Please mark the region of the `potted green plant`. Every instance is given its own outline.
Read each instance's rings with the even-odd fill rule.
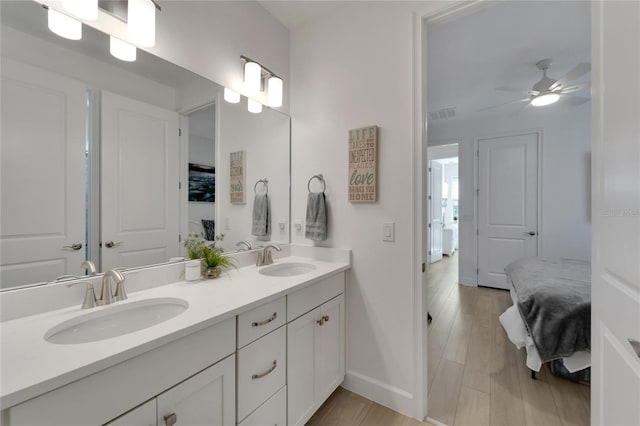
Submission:
[[[193,260],[197,259],[201,260],[202,266],[202,273],[205,278],[215,278],[219,276],[221,272],[232,267],[237,267],[233,258],[224,255],[222,249],[208,245],[201,234],[195,233],[191,233],[184,244],[189,258]],[[216,238],[217,242],[223,238]]]

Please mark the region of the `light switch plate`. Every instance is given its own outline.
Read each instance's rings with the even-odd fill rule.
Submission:
[[[395,239],[395,223],[393,222],[386,222],[384,223],[383,224],[383,241],[394,241]]]

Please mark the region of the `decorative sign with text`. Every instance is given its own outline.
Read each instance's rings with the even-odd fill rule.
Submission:
[[[369,126],[364,128],[349,130],[349,189],[348,194],[350,202],[377,202],[377,140],[378,126]]]
[[[245,176],[246,168],[246,151],[238,151],[230,153],[230,204],[246,204],[246,188]]]

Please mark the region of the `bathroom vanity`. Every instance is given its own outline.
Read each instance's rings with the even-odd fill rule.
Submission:
[[[148,425],[197,424],[220,425],[303,425],[345,378],[345,271],[350,267],[349,250],[329,250],[319,257],[310,255],[323,249],[290,247],[290,252],[269,267],[243,266],[216,279],[191,283],[180,281],[157,286],[145,283],[130,291],[128,300],[92,309],[80,309],[81,298],[72,306],[23,316],[2,322],[2,368],[1,391],[2,425]],[[93,342],[84,333],[102,322],[98,329],[113,327]],[[153,268],[126,277],[139,282],[154,278]],[[182,311],[167,320],[163,318],[165,305]],[[139,320],[141,324],[158,323],[132,332]],[[61,292],[71,291],[62,284],[55,284]],[[126,318],[126,326],[119,322],[118,316]],[[55,338],[66,332],[61,343]],[[178,268],[182,264],[163,267]]]

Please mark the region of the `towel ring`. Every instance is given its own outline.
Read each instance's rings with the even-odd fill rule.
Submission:
[[[268,180],[269,179],[265,178],[257,181],[254,186],[254,194],[257,194],[257,188],[258,184],[262,183],[264,185],[265,193],[268,194]]]
[[[316,174],[318,175],[314,175],[309,179],[308,184],[308,191],[311,192],[310,185],[313,179],[317,179],[322,183],[323,187],[322,192],[325,192],[326,188],[326,183],[324,179],[322,174]]]

